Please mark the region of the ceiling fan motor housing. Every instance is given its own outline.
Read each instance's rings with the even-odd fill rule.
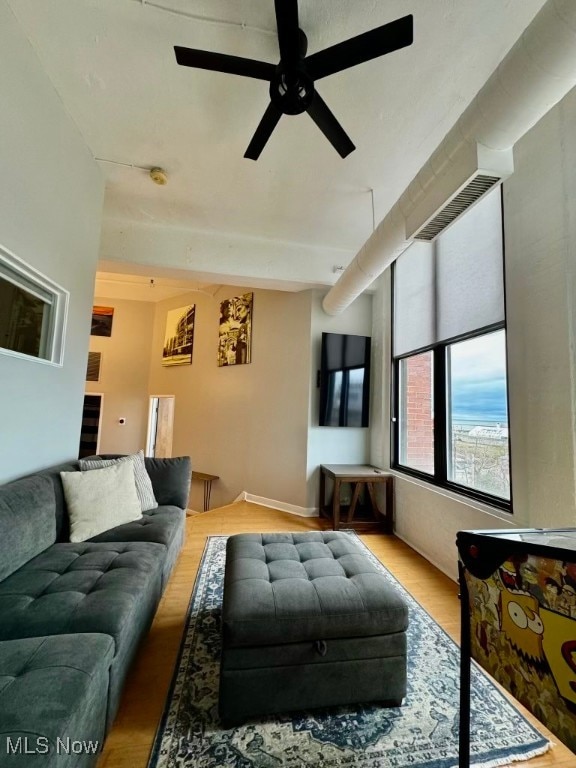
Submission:
[[[301,62],[287,67],[281,61],[270,83],[270,97],[272,102],[283,114],[294,115],[300,114],[306,111],[312,102],[314,95],[314,86],[312,78],[309,76]]]

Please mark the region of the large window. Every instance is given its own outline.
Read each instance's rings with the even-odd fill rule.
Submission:
[[[393,463],[395,468],[510,510],[510,484],[503,271],[501,192],[497,189],[485,197],[432,243],[416,243],[398,259],[394,267],[393,289],[394,293],[393,343],[394,365],[393,431]]]

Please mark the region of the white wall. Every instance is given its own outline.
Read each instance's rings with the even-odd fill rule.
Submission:
[[[103,222],[101,256],[104,260],[131,262],[142,265],[180,270],[193,270],[198,281],[219,284],[223,274],[227,282],[240,286],[247,284],[263,289],[274,289],[281,279],[283,289],[296,291],[333,284],[338,279],[334,272],[334,264],[347,263],[350,258],[350,250],[316,246],[305,243],[284,242],[234,233],[194,230],[188,228],[105,218]]]
[[[319,502],[319,464],[357,464],[366,463],[369,457],[370,429],[350,427],[319,427],[319,389],[317,385],[317,373],[320,368],[321,346],[321,338],[323,332],[372,336],[372,296],[368,294],[362,295],[344,312],[335,316],[329,316],[322,309],[321,303],[324,293],[315,290],[312,294],[313,300],[310,330],[311,348],[311,359],[309,385],[310,391],[310,424],[308,432],[307,452],[308,500],[306,505],[310,508],[317,507]],[[374,423],[375,414],[370,412],[370,424]],[[375,392],[371,382],[371,395]]]
[[[504,205],[511,460],[513,516],[470,503],[401,476],[396,477],[396,533],[456,579],[457,561],[455,538],[458,530],[471,528],[576,526],[575,416],[574,357],[576,278],[576,176],[576,93],[571,93],[515,146],[515,174],[504,184]],[[379,279],[378,314],[389,334],[389,274]],[[373,443],[372,456],[384,455],[390,437],[386,423]],[[389,391],[389,367],[385,358],[381,376],[386,398]]]
[[[69,291],[71,295],[65,343],[64,366],[60,367],[0,355],[0,482],[54,463],[77,457],[87,357],[94,278],[98,252],[103,189],[100,172],[76,128],[64,110],[58,97],[5,0],[0,0],[0,56],[2,60],[0,82],[0,167],[2,174],[0,189],[0,236],[2,245]]]
[[[254,290],[252,360],[250,364],[218,368],[217,363],[219,308],[222,300],[251,291],[249,287],[241,288],[225,287],[213,297],[199,292],[187,294],[158,304],[155,318],[149,384],[151,394],[175,395],[175,410],[173,455],[190,455],[194,469],[218,475],[221,479],[213,484],[211,506],[231,503],[241,491],[301,507],[307,503],[306,464],[310,362],[310,292],[294,293]],[[191,366],[163,367],[161,361],[167,309],[196,304],[193,357]],[[190,508],[202,510],[202,484],[193,483]]]
[[[99,382],[86,382],[86,393],[103,393],[99,453],[132,453],[145,448],[149,407],[148,381],[150,364],[155,307],[153,303],[96,297],[93,303],[114,308],[111,337],[90,336],[90,351],[101,352],[101,369]],[[120,416],[126,419],[124,426],[119,424]]]

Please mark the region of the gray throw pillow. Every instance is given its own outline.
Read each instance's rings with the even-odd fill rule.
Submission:
[[[109,467],[122,462],[131,462],[133,467],[136,486],[136,490],[140,503],[142,512],[157,508],[158,503],[155,497],[151,481],[145,467],[144,456],[143,449],[137,453],[115,459],[103,459],[99,458],[81,459],[79,462],[80,470],[95,470]]]

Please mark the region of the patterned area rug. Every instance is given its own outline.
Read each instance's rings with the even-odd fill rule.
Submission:
[[[241,727],[225,730],[220,727],[217,711],[220,641],[220,623],[226,536],[208,537],[191,601],[188,620],[171,689],[149,762],[149,768],[278,768],[282,766],[298,768],[328,768],[334,766],[353,768],[451,768],[458,765],[458,719],[459,649],[453,641],[367,549],[359,538],[351,533],[405,597],[410,607],[408,642],[408,692],[402,707],[386,709],[370,705],[292,714],[251,721]],[[491,768],[542,754],[550,745],[510,704],[480,669],[472,672],[472,705],[471,763],[478,768]]]

